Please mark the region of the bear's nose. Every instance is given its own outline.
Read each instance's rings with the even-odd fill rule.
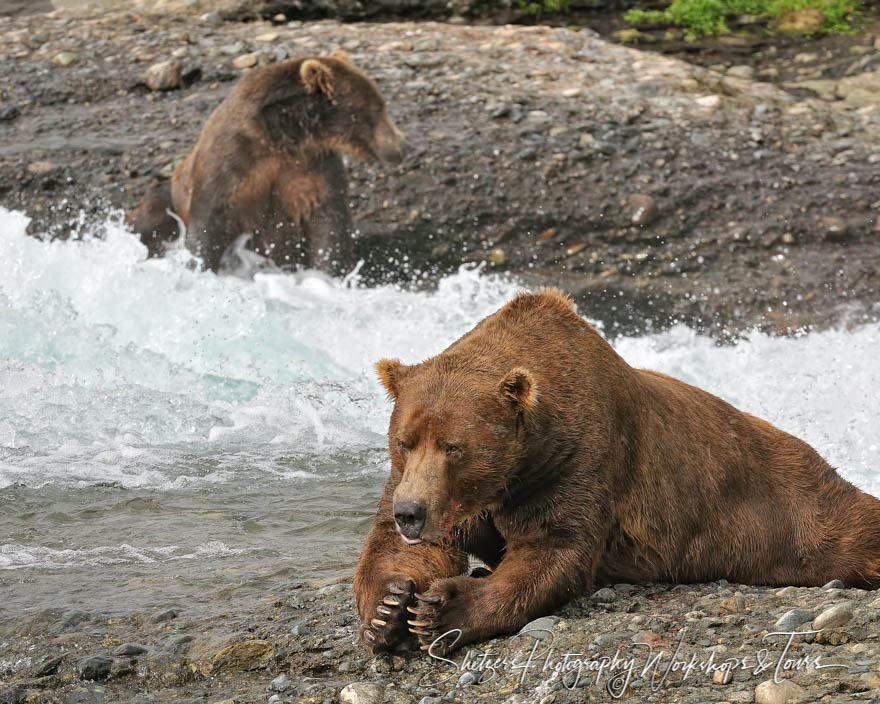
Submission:
[[[406,537],[412,539],[418,539],[424,526],[427,513],[425,506],[420,503],[412,501],[405,501],[394,504],[394,518],[402,534]]]

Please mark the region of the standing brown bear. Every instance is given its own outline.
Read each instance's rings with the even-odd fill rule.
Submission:
[[[253,233],[252,247],[279,265],[303,264],[339,274],[351,266],[352,228],[348,204],[348,181],[341,153],[348,153],[364,160],[376,159],[393,164],[401,160],[401,137],[389,115],[385,101],[374,83],[340,51],[328,56],[291,60],[256,69],[244,76],[209,118],[197,143],[168,182],[156,182],[127,220],[154,256],[162,253],[165,243],[178,237],[178,225],[167,209],[178,215],[186,226],[186,247],[203,258],[204,266],[216,271],[225,250],[242,234]]]
[[[374,652],[392,647],[412,633],[434,654],[516,629],[602,583],[655,581],[698,582],[722,579],[748,584],[820,585],[836,577],[853,587],[880,588],[880,502],[844,480],[807,444],[697,388],[656,372],[631,368],[574,310],[570,300],[556,290],[519,296],[437,356],[412,367],[386,359],[377,364],[380,379],[395,402],[389,432],[391,471],[374,525],[366,541],[354,582],[364,644]],[[465,576],[471,554],[494,570],[485,578]]]

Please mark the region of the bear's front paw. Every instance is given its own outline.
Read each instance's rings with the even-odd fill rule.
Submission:
[[[426,594],[414,594],[417,601],[416,605],[408,607],[408,611],[413,615],[408,621],[409,631],[418,637],[422,650],[429,650],[431,655],[444,656],[458,646],[471,641],[472,619],[469,600],[464,592],[470,591],[460,588],[459,578],[434,582]]]
[[[388,593],[381,600],[374,610],[375,615],[361,626],[361,639],[367,649],[373,654],[389,651],[408,635],[406,619],[408,615],[406,609],[415,603],[415,584],[412,579],[391,582],[388,586]]]

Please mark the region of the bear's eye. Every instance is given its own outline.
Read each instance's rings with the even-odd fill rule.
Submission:
[[[455,445],[447,444],[445,447],[445,451],[446,455],[452,457],[457,456],[461,454],[461,448]]]
[[[401,440],[402,441],[398,441],[398,448],[401,454],[405,454],[409,451],[409,447],[408,446],[405,442]]]

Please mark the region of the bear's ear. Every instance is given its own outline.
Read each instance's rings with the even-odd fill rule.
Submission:
[[[531,373],[526,369],[519,366],[509,371],[500,384],[499,390],[504,397],[515,404],[520,411],[530,411],[537,398],[537,384]]]
[[[340,61],[352,67],[354,67],[353,61],[351,59],[344,51],[340,50],[334,50],[329,54],[329,58],[335,59]]]
[[[401,363],[398,359],[383,359],[376,364],[376,369],[381,382],[387,391],[389,398],[393,400],[397,399],[400,389],[400,383],[407,367]]]
[[[331,69],[325,64],[318,59],[307,59],[301,64],[300,71],[300,75],[307,92],[311,94],[317,91],[322,92],[328,96],[331,96],[333,91],[333,78]]]

